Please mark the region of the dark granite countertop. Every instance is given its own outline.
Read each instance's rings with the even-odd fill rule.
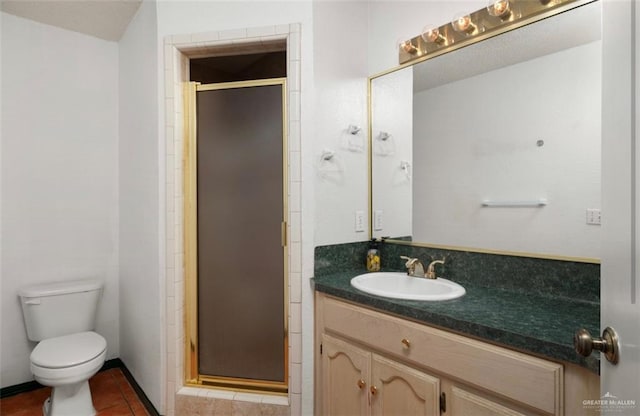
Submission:
[[[433,302],[399,300],[370,295],[353,288],[350,284],[350,279],[363,271],[349,271],[317,276],[313,280],[315,290],[369,307],[430,325],[439,327],[552,360],[570,362],[599,373],[599,359],[596,354],[584,359],[573,350],[573,335],[576,330],[584,327],[593,334],[599,334],[600,308],[598,303],[575,300],[571,299],[476,286],[464,284],[467,293],[462,297],[454,300]]]

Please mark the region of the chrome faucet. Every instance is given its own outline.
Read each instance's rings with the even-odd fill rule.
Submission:
[[[436,260],[429,263],[425,277],[429,279],[435,279],[437,278],[435,270],[435,264],[445,264],[445,260]]]
[[[407,256],[400,256],[400,258],[406,260],[405,266],[407,267],[407,275],[415,277],[425,277],[425,272],[423,263],[419,259],[415,258],[411,258]]]

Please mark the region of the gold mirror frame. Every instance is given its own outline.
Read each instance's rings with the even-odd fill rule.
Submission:
[[[368,152],[369,222],[369,240],[373,239],[373,149],[372,112],[372,81],[377,78],[439,56],[556,15],[599,0],[503,0],[509,5],[511,12],[502,16],[492,16],[488,10],[502,0],[488,2],[489,6],[460,17],[469,19],[473,24],[474,30],[464,31],[456,31],[452,21],[431,30],[439,35],[436,41],[426,41],[421,34],[401,43],[398,47],[399,51],[399,66],[390,69],[368,77],[368,136],[369,145]],[[599,264],[600,260],[595,258],[577,257],[536,253],[529,253],[512,251],[443,245],[384,238],[385,242],[402,245],[481,253],[559,260]]]

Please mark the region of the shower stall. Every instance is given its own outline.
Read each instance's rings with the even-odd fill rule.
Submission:
[[[286,78],[208,84],[190,83],[185,86],[185,105],[186,135],[184,169],[185,220],[185,377],[187,384],[286,393],[288,384],[287,273],[287,211]]]

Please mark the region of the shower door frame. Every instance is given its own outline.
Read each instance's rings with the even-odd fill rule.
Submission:
[[[286,77],[255,80],[206,84],[195,82],[186,82],[183,89],[184,99],[184,131],[185,135],[184,154],[184,259],[185,285],[185,338],[184,374],[185,386],[211,387],[236,390],[278,394],[288,394],[289,371],[288,336],[288,310],[289,306],[288,285],[288,240],[287,235],[288,213],[288,198],[287,91]],[[283,319],[284,381],[259,380],[208,375],[199,373],[198,320],[198,255],[197,198],[197,92],[204,91],[232,89],[280,85],[282,96],[282,204],[281,243],[283,254]]]

